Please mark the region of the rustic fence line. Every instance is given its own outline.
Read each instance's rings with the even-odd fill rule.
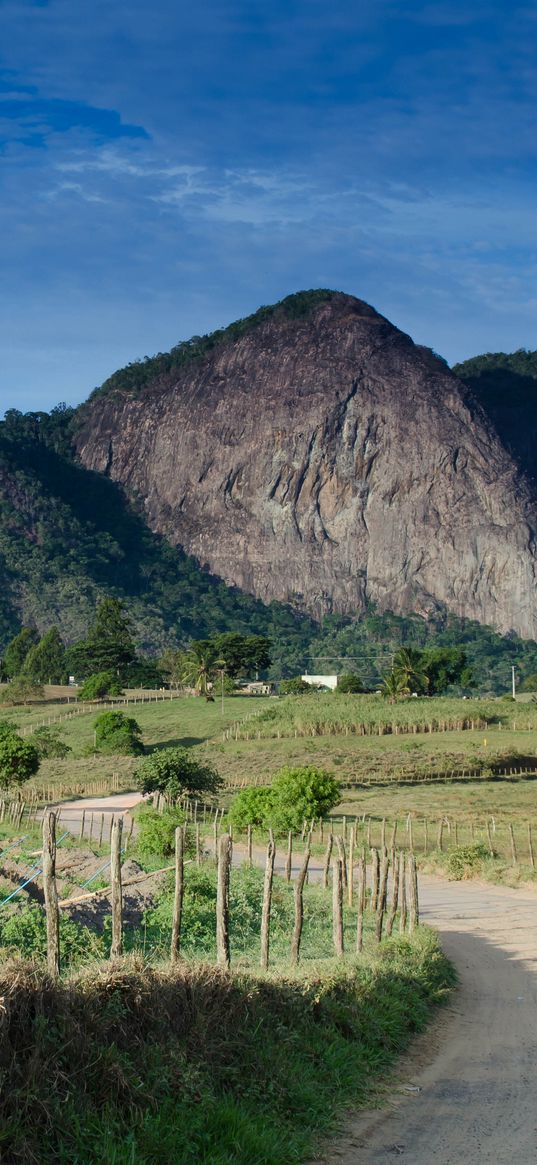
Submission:
[[[537,762],[533,765],[505,766],[488,765],[482,769],[465,768],[434,771],[424,773],[413,771],[393,771],[389,774],[377,773],[370,775],[363,775],[355,779],[342,777],[340,784],[342,790],[352,790],[376,787],[394,787],[401,785],[448,783],[476,781],[490,781],[496,779],[517,779],[521,777],[537,777]],[[250,787],[262,787],[270,784],[273,778],[273,774],[255,774],[251,776],[224,778],[226,790],[238,790]]]
[[[347,860],[344,838],[336,837],[338,856],[332,861],[332,910],[334,955],[341,959],[345,953],[344,930],[344,880],[353,884],[357,873],[357,919],[354,949],[359,954],[363,948],[364,913],[369,909],[373,917],[375,941],[381,943],[383,936],[383,927],[388,907],[388,873],[392,869],[391,931],[403,885],[406,879],[410,904],[407,921],[400,920],[400,927],[412,931],[419,924],[418,887],[417,869],[414,854],[407,858],[384,850],[373,864],[369,901],[366,892],[367,875],[364,850],[355,866]],[[91,897],[110,895],[112,927],[110,959],[117,958],[123,952],[123,889],[129,882],[122,883],[122,846],[123,818],[114,819],[111,836],[111,881],[107,888],[59,901],[56,882],[56,830],[59,813],[47,809],[43,821],[43,858],[42,865],[47,937],[47,962],[50,975],[58,976],[61,963],[60,910]],[[232,874],[232,836],[227,832],[218,840],[215,921],[217,963],[227,970],[231,962],[230,925],[230,886]],[[173,962],[180,956],[183,919],[184,867],[184,827],[179,827],[175,834],[175,884],[170,957]],[[260,964],[263,969],[269,968],[272,894],[276,845],[271,832],[267,848],[261,907]],[[308,842],[294,887],[294,918],[289,951],[290,963],[295,966],[299,962],[304,916],[304,886],[307,881],[311,850]]]
[[[31,725],[24,725],[18,730],[21,736],[32,735],[38,728],[47,727],[67,721],[77,717],[124,706],[140,705],[173,699],[182,698],[182,694],[169,690],[164,692],[158,691],[151,695],[131,697],[127,696],[119,697],[107,700],[101,700],[90,701],[79,704],[75,696],[74,701],[74,706],[66,712],[51,716],[44,716]]]

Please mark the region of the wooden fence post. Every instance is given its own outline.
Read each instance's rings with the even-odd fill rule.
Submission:
[[[508,827],[509,831],[511,848],[512,862],[513,866],[517,864],[517,852],[516,845],[512,823],[509,823]]]
[[[104,824],[105,817],[104,812],[101,815],[101,819],[99,835],[99,847],[101,847],[103,842]]]
[[[47,966],[51,976],[58,977],[60,968],[59,917],[58,899],[55,874],[56,858],[56,814],[51,811],[46,811],[43,818],[43,876],[46,919],[47,941]]]
[[[85,823],[85,818],[86,814],[84,809],[82,813],[80,829],[79,834],[79,841],[82,841],[84,833]]]
[[[363,946],[363,922],[366,897],[366,867],[365,854],[362,853],[358,865],[357,900],[357,922],[356,949],[357,953],[361,953]]]
[[[215,816],[213,827],[214,858],[215,865],[218,866],[218,811],[217,809]]]
[[[409,933],[413,933],[419,923],[418,879],[417,872],[417,865],[415,857],[412,853],[409,859]]]
[[[307,873],[310,856],[310,851],[308,847],[304,854],[302,865],[295,883],[294,892],[294,904],[295,910],[294,925],[291,948],[291,963],[294,967],[298,964],[299,960],[303,921],[303,889]]]
[[[293,832],[289,830],[288,835],[288,842],[286,859],[285,866],[285,873],[286,881],[290,882],[291,878],[292,864]]]
[[[399,895],[399,885],[400,869],[398,857],[394,851],[392,857],[392,898],[390,911],[386,923],[386,933],[387,937],[391,936],[397,912]]]
[[[328,882],[330,863],[333,845],[333,834],[330,832],[327,844],[324,861],[322,880],[322,885],[324,889],[328,889]]]
[[[379,890],[375,923],[375,930],[376,942],[381,943],[384,916],[386,909],[387,891],[387,887],[389,867],[389,860],[386,852],[384,853],[382,859],[379,882]]]
[[[444,820],[443,816],[439,821],[438,825],[437,844],[437,849],[443,852],[443,838]]]
[[[528,851],[531,867],[535,869],[535,860],[533,847],[532,834],[532,829],[531,824],[529,821],[527,825],[528,841]]]
[[[405,933],[407,921],[407,903],[406,880],[406,867],[405,852],[401,851],[399,857],[399,887],[400,909],[400,915],[399,930],[401,934]]]
[[[184,866],[183,857],[184,839],[182,826],[178,826],[175,831],[175,884],[171,944],[171,958],[172,962],[177,960],[179,956],[182,912],[184,884]]]
[[[352,909],[353,901],[354,863],[355,828],[354,824],[350,829],[349,844],[348,873],[348,904]]]
[[[343,885],[346,889],[348,885],[347,864],[345,842],[343,837],[337,836],[336,841],[339,858],[342,864],[342,871]]]
[[[428,851],[428,820],[426,816],[424,819],[424,854],[427,855]]]
[[[333,863],[333,939],[335,952],[337,957],[342,957],[344,953],[343,924],[343,860],[340,855]]]
[[[396,844],[396,838],[397,834],[398,822],[395,818],[392,830],[390,842],[390,848],[392,851],[395,850]]]
[[[232,845],[230,835],[224,835],[219,839],[218,852],[218,865],[216,919],[217,963],[228,970],[230,964],[229,913],[229,891]]]
[[[371,849],[372,869],[372,886],[370,907],[373,912],[376,912],[378,902],[380,871],[380,864],[379,853],[377,849]]]
[[[247,830],[247,861],[250,868],[252,867],[253,863],[252,840],[252,825],[248,823]]]
[[[271,830],[267,850],[263,892],[263,896],[261,926],[261,958],[260,960],[262,969],[267,970],[269,965],[270,918],[275,855],[276,851],[275,847],[274,838]]]
[[[490,856],[494,858],[494,851],[490,819],[487,818],[486,827]]]
[[[111,896],[112,918],[112,937],[110,954],[111,958],[120,956],[122,952],[122,893],[121,870],[121,844],[123,825],[122,817],[116,817],[113,823],[111,837]]]

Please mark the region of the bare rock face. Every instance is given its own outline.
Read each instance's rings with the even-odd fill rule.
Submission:
[[[537,513],[529,488],[487,418],[458,379],[429,350],[418,347],[363,301],[333,292],[298,320],[278,310],[237,339],[221,341],[207,357],[157,377],[136,395],[120,390],[96,396],[82,409],[76,447],[84,466],[105,472],[143,500],[149,526],[183,548],[226,581],[267,601],[275,598],[301,605],[317,616],[327,611],[357,612],[371,599],[382,609],[427,614],[442,604],[455,614],[537,638],[535,533]]]

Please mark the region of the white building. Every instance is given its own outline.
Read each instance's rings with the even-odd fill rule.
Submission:
[[[313,687],[327,688],[334,691],[338,685],[338,675],[310,675],[307,673],[301,676],[301,679]]]

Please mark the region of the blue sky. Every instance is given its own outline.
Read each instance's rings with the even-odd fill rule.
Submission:
[[[430,345],[451,361],[489,350],[535,348],[537,218],[534,211],[537,140],[536,4],[419,0],[201,0],[197,5],[176,0],[0,0],[0,189],[2,278],[0,407],[49,408],[62,399],[75,404],[118,366],[229,322],[302,287],[339,288],[366,299],[419,342]]]

